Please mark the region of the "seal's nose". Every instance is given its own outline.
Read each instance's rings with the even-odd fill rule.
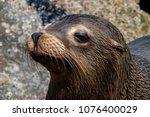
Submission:
[[[39,37],[44,33],[40,32],[36,32],[32,34],[31,37],[35,45],[37,45],[37,44]]]

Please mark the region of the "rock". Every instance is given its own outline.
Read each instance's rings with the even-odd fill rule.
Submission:
[[[0,40],[0,92],[1,94],[0,99],[44,99],[45,97],[47,87],[46,87],[49,81],[49,79],[47,71],[40,70],[38,74],[36,68],[29,66],[28,62],[31,66],[32,60],[28,60],[27,52],[26,47],[26,41],[30,33],[35,31],[39,29],[41,26],[41,22],[39,17],[34,10],[29,7],[26,3],[26,1],[22,1],[18,0],[8,1],[0,0],[0,17],[1,15],[0,24],[0,33],[1,31]],[[39,69],[43,69],[40,65],[36,65],[40,67]],[[41,87],[42,83],[45,87]],[[45,73],[46,74],[41,74],[41,72]],[[35,76],[37,77],[33,77],[33,75]]]

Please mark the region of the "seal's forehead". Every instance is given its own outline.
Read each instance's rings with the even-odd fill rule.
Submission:
[[[98,21],[99,23],[102,19],[102,21],[105,19],[94,16],[90,15],[79,14],[76,14],[74,15],[68,15],[58,20],[53,23],[46,26],[46,28],[49,27],[55,28],[55,27],[59,28],[67,26],[72,26],[74,24],[80,24],[84,25],[85,23],[85,25],[90,24],[90,23],[94,25],[95,23],[95,25],[99,24]]]
[[[66,16],[63,18],[57,21],[52,24],[48,24],[50,25],[46,26],[46,29],[44,29],[48,32],[52,32],[63,35],[70,34],[74,34],[74,32],[81,31],[83,31],[90,35],[95,34],[105,38],[113,38],[115,34],[112,34],[118,30],[108,21],[103,18],[90,15],[77,14],[75,15],[70,15]],[[116,39],[119,37],[115,37]]]
[[[89,22],[94,22],[98,20],[100,20],[100,18],[92,15],[88,15],[80,14],[75,14],[73,15],[68,15],[64,17],[59,20],[60,23],[69,24],[69,23],[73,24],[77,24],[82,22],[82,23],[86,22],[84,23]]]
[[[75,15],[71,15],[67,16],[62,19],[62,23],[67,24],[86,24],[93,23],[91,24],[98,22],[98,20],[100,20],[98,17],[89,15],[77,14]]]
[[[68,35],[72,35],[79,32],[84,33],[86,33],[90,35],[92,32],[90,29],[82,24],[76,24],[72,25],[69,29],[68,27],[67,33]]]

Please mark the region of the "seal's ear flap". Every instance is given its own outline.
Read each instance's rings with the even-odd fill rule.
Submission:
[[[111,45],[113,48],[122,54],[125,50],[125,47],[124,49],[123,45],[112,39],[110,39]]]

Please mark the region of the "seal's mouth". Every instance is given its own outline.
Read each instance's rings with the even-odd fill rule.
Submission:
[[[72,69],[70,68],[74,65],[70,64],[69,60],[67,60],[67,58],[53,56],[47,55],[42,55],[29,52],[31,57],[32,57],[32,59],[39,63],[52,72],[57,72],[58,74],[59,70],[61,72],[65,70],[68,71]]]
[[[67,60],[62,57],[57,57],[46,55],[40,55],[30,54],[35,61],[40,63],[43,64],[54,64],[58,66],[58,65],[61,66],[59,65],[64,65],[64,66],[68,65]]]

